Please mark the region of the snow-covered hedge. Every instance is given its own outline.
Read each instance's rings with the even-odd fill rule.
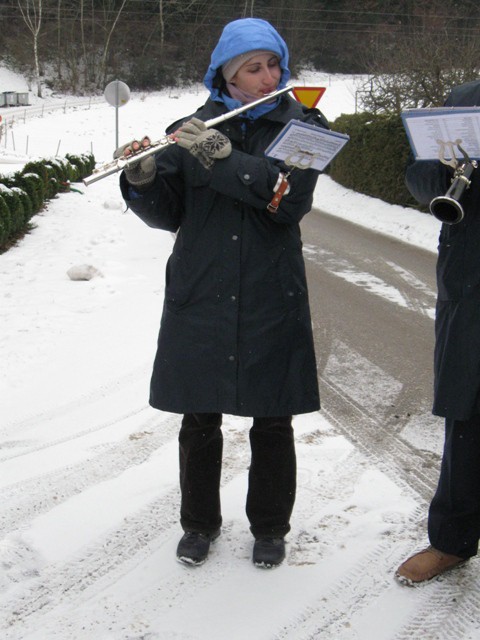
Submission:
[[[60,192],[69,190],[71,182],[79,182],[92,173],[95,163],[95,157],[89,153],[81,155],[68,155],[63,159],[47,159],[29,162],[24,166],[22,170],[10,176],[0,176],[0,252],[4,251],[29,230],[31,218],[43,208],[46,201],[54,197]]]

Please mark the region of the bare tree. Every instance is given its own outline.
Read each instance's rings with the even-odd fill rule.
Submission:
[[[109,53],[110,42],[113,34],[125,5],[128,0],[122,0],[121,5],[117,12],[113,21],[109,26],[106,37],[104,47],[104,51],[101,63],[101,76],[104,83],[107,75],[107,61]]]
[[[37,93],[38,97],[42,97],[42,88],[40,78],[39,47],[39,37],[42,21],[42,0],[17,0],[22,17],[29,30],[32,35],[33,41],[34,73],[34,77],[37,87]]]
[[[242,17],[253,17],[254,13],[254,10],[255,0],[245,0],[244,8],[242,13]]]
[[[85,33],[85,29],[84,0],[80,0],[80,4],[79,8],[80,12],[80,24],[81,44],[83,60],[84,70],[84,84],[87,85],[88,70],[87,59],[87,51]]]
[[[359,95],[359,103],[366,109],[373,112],[399,113],[406,108],[440,106],[453,86],[479,78],[480,43],[477,36],[476,22],[480,17],[479,7],[475,2],[475,10],[467,4],[460,7],[454,0],[418,0],[405,5],[402,22],[385,37],[378,31],[372,40],[367,68],[370,76]]]
[[[399,113],[406,108],[441,106],[452,87],[479,78],[478,60],[480,60],[480,44],[476,39],[466,38],[460,41],[458,37],[453,47],[445,46],[449,40],[448,33],[425,31],[419,38],[394,40],[394,54],[389,46],[379,47],[376,52],[375,64],[382,72],[373,71],[359,93],[359,102],[367,110],[373,112]]]
[[[160,41],[160,53],[163,54],[166,38],[166,30],[168,26],[168,21],[166,15],[166,11],[168,8],[168,18],[173,19],[180,14],[185,15],[199,0],[190,0],[188,3],[183,0],[159,0],[158,4],[159,10]]]

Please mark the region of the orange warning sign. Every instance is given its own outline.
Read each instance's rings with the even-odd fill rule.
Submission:
[[[315,107],[326,90],[326,87],[293,87],[292,92],[297,101],[301,103],[309,108]]]

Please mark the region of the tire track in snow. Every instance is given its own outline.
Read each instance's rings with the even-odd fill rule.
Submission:
[[[151,366],[151,362],[147,365],[143,365],[132,370],[83,394],[76,396],[64,404],[57,404],[53,407],[39,412],[34,412],[30,415],[18,421],[8,421],[0,431],[0,452],[8,443],[2,442],[13,434],[17,436],[25,429],[49,422],[56,419],[63,418],[70,420],[71,416],[87,405],[99,402],[108,402],[109,397],[117,394],[121,397],[132,385],[145,378],[145,373]],[[96,426],[83,432],[88,433],[97,428]],[[127,415],[143,409],[131,410]],[[0,463],[4,459],[8,459],[8,456],[0,459]]]
[[[479,634],[471,631],[480,602],[479,588],[480,584],[473,563],[430,583],[410,589],[396,584],[393,578],[393,572],[397,565],[412,549],[405,544],[405,540],[398,540],[399,546],[395,548],[395,540],[386,539],[366,555],[360,554],[360,559],[352,569],[332,586],[328,585],[327,589],[320,588],[321,595],[280,632],[273,636],[271,640],[288,640],[293,637],[297,640],[346,640],[354,637],[380,637],[384,640],[449,640],[455,638],[466,640],[476,640]],[[399,601],[398,618],[384,622],[378,615],[384,600]],[[359,628],[362,617],[371,621],[378,617],[379,626],[375,629],[371,629],[371,623],[357,636],[351,631]],[[422,513],[422,509],[416,509],[405,525],[414,527]],[[405,607],[404,596],[410,596],[409,607]],[[456,608],[452,617],[452,606]],[[385,627],[390,626],[390,633]],[[403,590],[411,592],[406,595]]]
[[[304,513],[296,514],[299,521],[308,523],[306,529],[315,532],[314,536],[297,538],[298,548],[291,549],[288,560],[288,564],[325,564],[325,572],[321,573],[314,597],[306,598],[309,604],[291,616],[290,622],[272,636],[272,640],[325,640],[345,638],[352,638],[352,617],[375,610],[375,603],[372,599],[371,594],[378,598],[400,587],[393,581],[393,572],[403,558],[418,541],[411,533],[416,531],[426,508],[423,502],[407,515],[387,511],[383,514],[381,531],[376,537],[381,539],[365,547],[359,546],[355,539],[356,527],[362,527],[361,518],[362,514],[351,495],[353,488],[358,486],[362,473],[368,469],[379,467],[376,458],[355,446],[352,454],[326,479],[328,484],[322,484],[321,494],[326,494],[327,500],[323,508],[318,507],[313,521],[307,506]],[[403,482],[402,493],[414,504],[418,502],[418,494]],[[339,519],[340,511],[337,504],[330,514],[328,501],[340,499],[345,503],[344,518]],[[339,572],[336,566],[347,567],[346,571]],[[321,545],[320,553],[310,550]],[[397,477],[392,484],[399,486]],[[378,635],[384,640],[390,636]]]
[[[95,544],[77,556],[62,564],[53,564],[40,571],[39,576],[12,589],[13,593],[7,593],[3,606],[10,614],[1,625],[6,634],[5,638],[14,638],[28,629],[42,626],[42,618],[67,602],[73,605],[80,594],[107,575],[113,580],[129,570],[131,563],[135,564],[138,554],[145,550],[150,553],[150,545],[163,537],[178,519],[176,504],[178,499],[177,491],[171,490],[143,509],[124,520],[121,527],[96,540]]]
[[[324,584],[320,584],[318,588],[318,596],[302,611],[298,612],[287,626],[272,636],[271,640],[322,640],[340,640],[342,631],[348,631],[352,615],[363,608],[371,606],[371,601],[368,597],[373,585],[376,595],[392,588],[392,581],[389,575],[385,570],[385,559],[390,557],[392,550],[392,541],[386,538],[383,542],[367,553],[357,552],[357,562],[352,565],[347,574],[332,582],[327,576]],[[371,574],[377,569],[376,577]],[[348,632],[348,638],[353,636]]]
[[[118,442],[102,444],[92,447],[92,454],[90,458],[78,464],[71,464],[49,473],[40,473],[31,478],[8,486],[0,490],[0,504],[2,504],[2,519],[0,523],[0,535],[6,535],[8,531],[13,531],[24,526],[35,517],[39,516],[92,486],[120,474],[130,467],[145,462],[152,453],[178,435],[178,420],[175,416],[163,419],[159,416],[138,421],[133,425],[131,434]],[[76,434],[74,440],[80,442],[84,434]],[[96,427],[95,431],[103,429],[111,424]],[[53,448],[59,443],[54,442],[49,446]],[[131,414],[141,417],[140,412]]]
[[[477,562],[474,560],[461,567],[432,582],[412,588],[415,592],[415,598],[421,603],[415,613],[395,636],[393,640],[450,640],[454,638],[464,640],[476,640],[480,635],[480,625],[474,615],[480,610],[480,580],[477,574],[478,569]],[[455,616],[452,616],[452,606],[455,610]],[[476,631],[472,631],[472,627],[476,627]]]
[[[435,316],[436,292],[430,288],[427,284],[418,279],[412,271],[403,268],[391,261],[386,261],[385,264],[390,267],[395,277],[396,282],[396,286],[407,302],[408,308],[417,313],[425,315],[433,320]]]
[[[370,260],[355,264],[352,256],[345,258],[323,248],[310,244],[305,244],[303,248],[304,256],[310,262],[333,275],[363,289],[367,292],[385,299],[394,304],[433,319],[435,306],[436,294],[429,286],[417,278],[410,272],[391,261],[383,261],[379,257],[378,261]],[[385,267],[389,267],[388,282],[384,274]]]
[[[366,555],[359,549],[359,562],[333,585],[322,591],[317,600],[293,618],[292,623],[273,636],[271,640],[286,640],[294,636],[296,640],[340,640],[352,637],[352,616],[370,615],[372,619],[378,601],[396,589],[408,589],[395,584],[393,576],[395,568],[407,556],[425,545],[427,508],[438,478],[438,465],[425,462],[426,452],[418,450],[405,441],[381,419],[376,418],[324,376],[322,380],[323,406],[322,412],[331,424],[364,455],[367,461],[386,475],[419,505],[402,524],[402,529],[389,536]],[[412,606],[412,612],[403,623],[400,631],[392,627],[391,635],[381,635],[382,639],[403,640],[450,640],[453,636],[467,640],[476,636],[461,635],[461,626],[469,630],[476,621],[471,613],[480,609],[480,582],[475,573],[475,560],[468,565],[433,582],[414,588],[421,593]],[[455,607],[455,617],[451,616],[452,602]],[[371,592],[375,592],[375,600],[368,597]],[[340,604],[332,608],[332,601]],[[356,479],[351,478],[351,487]]]
[[[425,462],[425,451],[420,451],[405,441],[383,420],[369,414],[334,383],[326,377],[321,377],[323,400],[323,406],[322,411],[337,430],[364,453],[380,469],[394,482],[405,488],[412,488],[424,500],[429,500],[436,486],[438,475],[438,470],[430,461]]]
[[[8,638],[23,637],[23,632],[29,629],[43,627],[46,621],[54,617],[57,609],[62,610],[66,604],[73,606],[81,594],[102,588],[103,583],[115,583],[170,542],[171,537],[175,534],[175,542],[182,532],[179,523],[179,493],[175,476],[175,488],[165,492],[145,508],[128,515],[119,527],[98,537],[90,546],[63,563],[54,563],[38,570],[38,576],[27,576],[8,591],[3,599],[2,607],[11,614],[2,626]],[[229,429],[225,451],[222,488],[240,475],[246,473],[249,459],[248,436],[243,427]],[[209,562],[211,570],[208,575],[197,574],[199,579],[188,582],[181,581],[164,585],[170,602],[178,601],[189,595],[193,598],[198,587],[216,583],[222,575],[229,572],[228,566],[212,553]],[[168,440],[173,430],[178,431],[178,415],[168,419],[170,433],[158,438]],[[100,479],[90,477],[91,469],[87,469],[86,485],[97,485]],[[221,536],[227,544],[230,537],[229,524],[225,523]],[[137,456],[136,465],[146,456],[152,447],[146,444],[146,449]],[[235,454],[235,443],[242,440],[243,454]],[[169,550],[169,560],[174,561],[174,547]],[[151,595],[152,599],[158,598],[159,585]],[[128,468],[133,462],[130,457],[124,464]],[[19,549],[20,553],[29,553],[28,549]],[[76,477],[72,468],[72,480]]]

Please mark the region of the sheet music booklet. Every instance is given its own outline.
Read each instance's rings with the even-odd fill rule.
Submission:
[[[290,120],[265,151],[266,156],[284,161],[288,165],[302,169],[311,168],[318,171],[322,171],[340,151],[349,139],[348,135],[315,126],[296,120]]]
[[[480,107],[439,107],[407,110],[402,113],[402,119],[411,147],[416,159],[421,160],[438,160],[440,148],[443,147],[445,159],[452,159],[451,148],[445,145],[449,142],[462,147],[471,159],[480,159]],[[462,158],[461,152],[455,154],[457,158]],[[454,152],[458,151],[454,147]]]

